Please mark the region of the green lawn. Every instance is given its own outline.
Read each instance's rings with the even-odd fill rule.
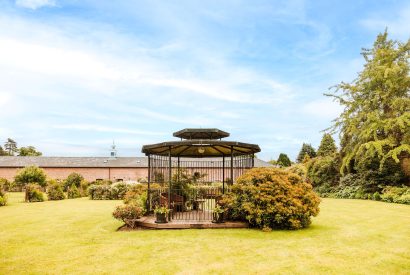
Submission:
[[[121,201],[91,201],[85,198],[80,199],[27,204],[22,202],[23,193],[9,193],[10,206],[0,207],[0,274],[21,274],[108,273],[113,274],[134,273],[228,273],[232,274],[245,273],[299,273],[410,274],[410,206],[371,201],[324,199],[321,205],[321,212],[309,229],[297,231],[275,231],[267,233],[253,229],[168,230],[164,231],[148,230],[129,232],[117,232],[116,229],[122,224],[111,217],[112,209]]]

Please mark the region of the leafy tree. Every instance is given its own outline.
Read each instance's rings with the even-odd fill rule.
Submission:
[[[42,153],[36,150],[35,147],[31,146],[27,146],[29,147],[22,147],[18,150],[19,154],[17,155],[22,156],[41,156],[42,154]]]
[[[47,183],[46,182],[46,175],[43,169],[40,168],[36,166],[28,166],[18,171],[14,178],[16,184],[19,185],[24,186],[31,183],[35,183],[43,187],[45,187]]]
[[[5,149],[8,153],[8,155],[13,156],[15,152],[18,152],[17,143],[12,139],[10,138],[9,137],[5,143]]]
[[[329,156],[337,152],[337,148],[335,144],[335,142],[331,135],[326,133],[326,134],[323,135],[320,145],[317,152],[317,155],[322,157]]]
[[[387,29],[384,33],[379,34],[371,49],[363,49],[362,55],[366,62],[363,69],[352,83],[343,82],[336,86],[334,92],[326,95],[334,97],[345,109],[331,128],[334,132],[340,130],[341,150],[343,160],[341,168],[342,173],[346,171],[351,171],[355,161],[365,157],[372,157],[377,156],[380,160],[380,169],[387,160],[391,158],[398,163],[410,157],[410,68],[409,64],[410,48],[410,40],[404,43],[388,39]]]
[[[338,161],[338,156],[334,155],[335,156],[330,156],[318,157],[311,160],[308,164],[307,171],[307,175],[310,181],[314,187],[317,187],[325,185],[329,187],[332,186],[338,185],[340,176],[339,170],[340,168],[340,161]]]
[[[302,147],[298,155],[297,160],[298,163],[302,163],[304,159],[306,154],[309,155],[310,158],[312,158],[316,157],[316,152],[314,148],[309,144],[303,143]]]
[[[282,153],[281,153],[278,158],[277,162],[275,163],[281,167],[287,167],[291,166],[292,163],[291,162],[289,158],[286,154]]]

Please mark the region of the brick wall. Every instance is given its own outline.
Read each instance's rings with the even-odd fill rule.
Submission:
[[[115,182],[117,179],[130,180],[136,180],[143,177],[147,177],[148,173],[148,168],[43,168],[49,178],[58,179],[65,179],[71,173],[75,172],[80,174],[88,181],[94,181],[97,179],[109,179]],[[5,178],[12,181],[18,169],[16,168],[0,168],[0,178]]]

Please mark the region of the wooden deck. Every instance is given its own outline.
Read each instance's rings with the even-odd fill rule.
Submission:
[[[229,228],[247,228],[250,226],[245,222],[227,221],[223,223],[214,223],[210,220],[173,220],[167,223],[160,224],[155,222],[155,216],[147,216],[137,220],[135,225],[142,227],[154,229],[194,229],[192,228],[201,229],[206,229]]]

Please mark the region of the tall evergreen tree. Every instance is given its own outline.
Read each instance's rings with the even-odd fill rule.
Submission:
[[[302,163],[305,157],[305,155],[307,155],[311,158],[317,157],[316,156],[316,152],[314,148],[309,144],[305,143],[304,142],[296,160],[298,163]]]
[[[13,139],[10,138],[9,137],[5,143],[5,149],[8,153],[8,155],[13,156],[15,152],[17,152],[18,151],[17,144]]]
[[[281,167],[288,167],[292,165],[292,164],[289,158],[286,154],[282,153],[279,156],[277,162],[275,163]]]
[[[363,49],[362,54],[366,62],[363,69],[352,83],[343,82],[337,85],[333,94],[327,94],[333,97],[345,108],[332,127],[333,131],[340,131],[341,151],[343,159],[341,171],[349,171],[355,162],[366,157],[373,157],[377,156],[381,159],[380,164],[381,170],[385,161],[390,158],[394,159],[397,163],[409,158],[410,154],[410,67],[409,63],[410,53],[410,39],[405,43],[389,40],[387,31],[379,34],[371,49]]]
[[[322,156],[322,157],[331,155],[337,151],[337,148],[334,140],[330,134],[327,133],[323,135],[323,136],[319,147],[317,153],[318,156]]]

